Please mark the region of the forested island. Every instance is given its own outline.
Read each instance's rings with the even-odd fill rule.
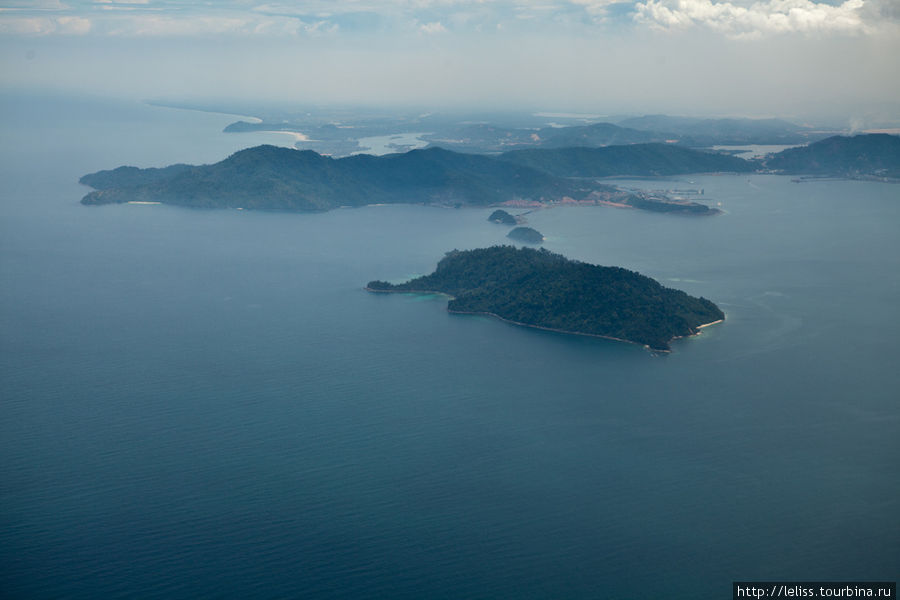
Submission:
[[[765,163],[768,168],[788,174],[796,174],[839,177],[871,177],[900,178],[900,136],[885,134],[863,134],[850,137],[835,136],[804,146],[785,150],[768,158]]]
[[[597,336],[638,343],[656,351],[669,351],[672,339],[697,334],[701,327],[723,320],[726,316],[713,302],[662,286],[651,278],[622,268],[599,266],[572,260],[544,249],[497,246],[489,248],[448,252],[432,274],[398,284],[377,280],[369,282],[365,289],[372,292],[410,292],[441,293],[452,296],[447,309],[455,313],[489,314],[513,323],[567,333]]]
[[[499,209],[494,211],[487,219],[492,222],[497,224],[510,225],[516,225],[518,222],[516,218],[505,210]]]
[[[508,238],[518,241],[531,244],[539,244],[544,241],[544,236],[536,230],[530,227],[516,227],[507,234]]]
[[[215,164],[195,166],[181,164],[159,169],[141,169],[126,166],[82,176],[80,182],[96,189],[83,197],[82,204],[93,205],[133,202],[158,202],[200,208],[236,208],[309,211],[385,203],[420,203],[444,206],[538,206],[557,203],[609,204],[657,211],[693,214],[714,214],[719,211],[695,202],[674,202],[658,195],[630,192],[593,180],[560,174],[560,165],[565,162],[555,150],[535,150],[526,157],[465,154],[434,148],[382,156],[358,155],[337,159],[306,151],[273,146],[260,146],[242,150]],[[632,169],[604,168],[600,164],[618,151],[607,149],[578,163],[592,165],[590,173],[652,175],[662,172],[708,172],[710,168],[736,167],[732,170],[744,170],[751,164],[736,158],[660,145],[637,145],[617,152],[644,159],[634,161]],[[671,167],[671,156],[678,156],[677,169]],[[660,160],[670,165],[664,169],[657,164]]]
[[[512,151],[499,155],[501,160],[524,166],[529,166],[560,177],[658,176],[668,176],[691,173],[724,172],[742,173],[756,171],[757,164],[734,156],[692,149],[668,144],[650,143],[599,147],[573,147],[554,149],[528,149]]]
[[[518,198],[536,202],[548,202],[570,196],[582,196],[590,191],[583,184],[557,177],[532,168],[500,161],[486,156],[461,154],[437,148],[382,156],[360,155],[334,159],[313,152],[273,146],[259,146],[240,151],[215,164],[140,170],[128,167],[86,175],[79,181],[97,189],[81,199],[84,204],[101,204],[137,201],[153,201],[202,208],[242,208],[296,210],[326,210],[340,207],[384,203],[424,203],[450,205],[492,205]]]

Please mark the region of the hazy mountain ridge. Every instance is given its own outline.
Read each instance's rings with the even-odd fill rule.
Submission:
[[[658,145],[648,147],[635,145],[597,149],[533,150],[523,158],[513,154],[513,158],[459,153],[437,148],[380,156],[356,155],[336,160],[313,152],[272,146],[261,146],[240,151],[217,164],[197,166],[178,165],[164,169],[140,169],[125,167],[83,176],[81,182],[99,189],[84,196],[83,204],[104,204],[137,201],[153,201],[204,208],[248,208],[294,210],[326,210],[338,207],[382,203],[422,203],[483,206],[508,202],[603,201],[650,210],[710,214],[716,212],[698,203],[672,203],[661,197],[644,197],[595,182],[576,181],[559,174],[573,170],[566,157],[578,155],[577,172],[581,177],[617,174],[651,175],[724,170],[752,170],[751,163],[735,158]],[[617,162],[612,166],[603,166],[612,156]]]
[[[635,144],[622,146],[609,146],[597,148],[579,147],[556,149],[529,149],[512,151],[499,155],[501,160],[536,168],[561,177],[604,177],[617,175],[660,176],[707,172],[751,172],[757,168],[758,164],[736,157],[664,144]]]
[[[326,210],[338,207],[385,203],[423,203],[449,206],[568,202],[604,203],[663,212],[714,214],[718,211],[696,202],[674,202],[662,195],[628,192],[587,179],[611,176],[664,176],[710,172],[753,172],[763,163],[667,144],[636,144],[595,148],[530,149],[513,151],[496,156],[462,153],[436,148],[379,156],[362,154],[336,159],[311,151],[264,145],[240,151],[215,164],[196,166],[180,164],[162,168],[140,169],[128,166],[86,175],[79,181],[96,189],[81,200],[84,205],[148,201],[203,208],[246,208],[288,210]],[[764,166],[775,171],[812,175],[897,177],[900,173],[900,137],[881,133],[851,137],[834,137],[800,148],[790,149],[768,157]]]
[[[681,140],[683,144],[692,146],[757,144],[764,145],[793,144],[803,143],[822,135],[814,133],[811,128],[797,125],[782,119],[770,118],[723,118],[715,119],[671,116],[667,115],[647,115],[620,120],[617,124],[621,127],[625,127],[641,131],[668,132],[670,136]]]
[[[419,202],[485,205],[515,199],[548,200],[589,193],[581,185],[531,168],[504,162],[486,156],[460,154],[437,148],[383,156],[357,155],[340,159],[326,157],[314,152],[271,146],[260,146],[240,151],[216,164],[141,173],[131,168],[103,171],[82,177],[82,183],[103,186],[82,199],[83,204],[101,204],[134,201],[156,201],[187,206],[303,210],[325,210],[337,207],[393,202]]]
[[[894,178],[900,178],[900,136],[878,133],[880,134],[863,134],[850,137],[842,136],[835,136],[801,147],[785,150],[768,158],[765,162],[767,168],[790,174],[799,174],[841,176],[878,176]]]
[[[347,156],[362,149],[356,141],[365,137],[418,132],[431,145],[463,152],[489,153],[528,148],[558,148],[580,146],[598,147],[612,145],[655,143],[675,143],[690,147],[705,147],[717,145],[751,145],[803,144],[830,135],[780,119],[729,118],[713,119],[651,115],[583,124],[550,125],[545,119],[541,124],[534,116],[522,115],[516,120],[473,122],[456,115],[443,115],[439,113],[390,119],[382,117],[362,119],[339,126],[334,123],[323,123],[310,116],[267,118],[257,123],[239,121],[226,126],[225,132],[290,131],[304,133],[310,140],[298,142],[296,147]]]
[[[588,125],[579,125],[560,127],[543,127],[538,129],[524,128],[502,128],[487,124],[476,124],[459,127],[447,132],[441,132],[424,136],[433,145],[442,146],[456,151],[475,152],[502,152],[520,148],[557,148],[577,146],[586,146],[590,147],[657,142],[663,142],[672,137],[662,133],[642,131],[622,127],[611,123],[602,122]]]

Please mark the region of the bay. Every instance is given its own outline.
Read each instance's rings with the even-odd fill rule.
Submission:
[[[897,477],[900,375],[894,366],[900,340],[900,212],[896,185],[838,180],[797,184],[776,176],[693,176],[686,178],[726,211],[721,217],[694,219],[602,207],[560,207],[528,214],[529,224],[547,236],[545,247],[575,259],[630,268],[721,305],[728,318],[660,358],[635,346],[524,329],[486,318],[448,314],[440,296],[368,295],[361,287],[372,278],[399,280],[430,272],[445,251],[506,243],[506,229],[486,221],[489,209],[446,210],[420,206],[378,206],[316,214],[190,210],[158,205],[80,206],[79,175],[102,168],[212,162],[246,145],[270,140],[220,133],[231,117],[103,100],[4,96],[0,149],[0,379],[3,415],[0,427],[0,588],[7,597],[592,598],[721,597],[736,579],[895,580],[900,548],[900,481]],[[631,186],[688,188],[687,182],[621,181]]]

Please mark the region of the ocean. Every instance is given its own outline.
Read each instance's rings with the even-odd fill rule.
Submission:
[[[778,175],[691,176],[665,181],[617,181],[629,187],[703,189],[702,201],[722,205],[721,217],[692,218],[602,207],[560,207],[528,214],[528,224],[546,235],[545,247],[574,259],[625,267],[718,303],[728,318],[658,357],[634,345],[521,328],[486,317],[449,315],[440,296],[366,294],[369,279],[401,280],[430,272],[446,251],[506,243],[506,228],[487,222],[491,209],[441,209],[422,206],[374,206],[315,214],[187,209],[158,205],[81,206],[80,175],[125,164],[209,163],[255,143],[291,143],[286,135],[221,133],[235,117],[93,98],[0,95],[0,595],[10,598],[523,598],[727,598],[734,580],[897,580],[900,561],[900,371],[895,367],[900,345],[900,187],[856,180],[793,183]]]

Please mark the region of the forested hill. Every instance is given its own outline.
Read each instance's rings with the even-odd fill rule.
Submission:
[[[695,150],[673,145],[653,143],[602,147],[597,148],[577,147],[554,149],[528,149],[512,151],[499,155],[501,160],[542,170],[555,175],[565,177],[600,177],[620,175],[651,176],[666,176],[693,173],[722,172],[749,172],[758,168],[757,164],[732,156]]]
[[[772,156],[766,162],[767,168],[791,174],[831,175],[836,176],[852,176],[867,175],[900,178],[900,136],[885,134],[863,134],[851,137],[835,136],[801,147],[788,149]]]
[[[131,166],[122,166],[115,169],[102,171],[84,176],[80,179],[80,183],[91,186],[96,189],[124,188],[134,188],[153,184],[157,182],[172,178],[182,173],[190,171],[193,167],[186,164],[177,164],[162,168],[139,168]]]
[[[195,166],[178,165],[164,169],[138,169],[127,167],[86,175],[79,181],[97,189],[81,199],[83,204],[103,204],[133,201],[156,201],[194,207],[231,207],[297,210],[326,210],[334,207],[396,202],[420,202],[485,205],[499,203],[516,198],[546,201],[587,194],[580,185],[532,168],[481,155],[461,154],[437,148],[383,156],[359,155],[335,159],[312,152],[272,146],[259,146],[237,152],[223,161],[211,165]]]
[[[292,210],[326,210],[338,207],[385,203],[417,203],[484,206],[524,200],[546,203],[572,198],[579,200],[598,194],[607,200],[649,210],[709,214],[715,212],[697,203],[674,203],[626,192],[595,182],[576,181],[573,177],[599,177],[613,175],[670,175],[690,173],[754,170],[755,164],[732,157],[661,144],[643,144],[594,148],[539,149],[510,152],[497,157],[461,153],[435,148],[378,156],[362,154],[336,159],[313,152],[273,146],[260,146],[242,150],[215,164],[198,166],[176,165],[160,169],[124,167],[83,176],[80,182],[96,189],[82,198],[82,203],[91,205],[143,201],[160,202],[200,208],[238,208]]]
[[[629,118],[619,122],[618,126],[644,131],[659,131],[668,132],[669,137],[677,138],[684,144],[692,146],[735,145],[758,144],[770,145],[802,143],[808,141],[811,136],[819,135],[807,128],[779,119],[733,118],[697,118],[660,115],[644,115],[646,116]]]
[[[453,296],[448,305],[449,311],[465,313],[488,313],[516,323],[568,332],[609,337],[643,344],[655,350],[667,351],[672,339],[697,333],[699,326],[724,319],[724,313],[711,301],[665,287],[649,277],[622,268],[598,266],[571,260],[543,249],[517,248],[509,246],[496,246],[491,248],[449,252],[438,264],[434,273],[401,284],[373,281],[366,286],[372,292],[424,291],[441,292]]]
[[[564,127],[550,127],[541,129],[537,133],[538,140],[537,145],[542,148],[587,147],[658,142],[664,142],[667,138],[666,134],[657,132],[643,131],[623,127],[608,123],[594,123],[596,124]]]

